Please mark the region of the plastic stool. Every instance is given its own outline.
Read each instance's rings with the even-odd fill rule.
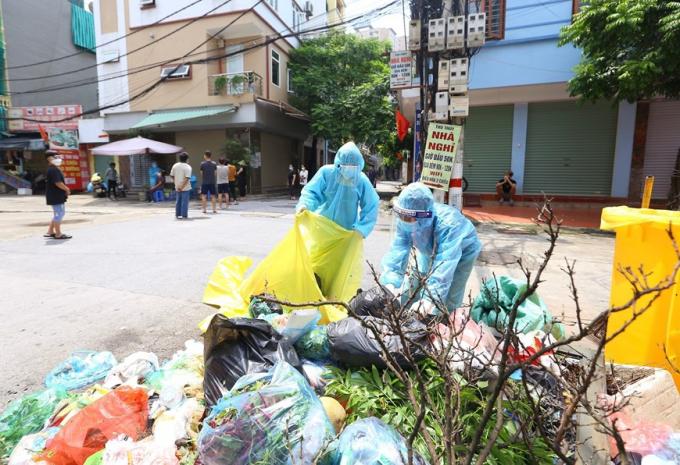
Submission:
[[[156,202],[160,202],[164,200],[164,194],[162,190],[157,190],[153,192],[152,197],[153,201]]]

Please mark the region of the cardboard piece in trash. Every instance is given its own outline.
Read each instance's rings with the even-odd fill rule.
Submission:
[[[641,420],[652,422],[661,422],[672,427],[676,430],[680,430],[680,395],[671,374],[667,370],[661,369],[655,369],[651,375],[625,387],[621,394],[628,399],[628,410],[632,417]],[[620,364],[616,369],[621,369]]]

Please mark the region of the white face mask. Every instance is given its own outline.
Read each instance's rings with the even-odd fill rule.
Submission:
[[[61,158],[55,158],[52,160],[52,164],[58,167],[62,165],[63,161]]]

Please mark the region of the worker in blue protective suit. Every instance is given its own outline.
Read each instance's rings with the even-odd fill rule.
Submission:
[[[344,228],[350,230],[356,230],[365,238],[371,233],[377,221],[379,210],[379,198],[367,176],[363,173],[364,161],[362,154],[353,142],[348,142],[338,150],[333,165],[325,165],[317,172],[309,183],[303,189],[296,208],[297,212],[308,210],[325,216]]]
[[[416,260],[420,276],[428,276],[425,286],[421,286],[420,295],[414,297],[413,309],[425,316],[438,314],[443,304],[450,313],[460,307],[463,301],[466,283],[472,271],[475,261],[481,250],[481,246],[474,225],[456,209],[447,205],[435,204],[431,190],[422,183],[412,183],[399,194],[393,209],[397,217],[396,235],[389,251],[383,259],[380,283],[395,295],[410,296],[409,291],[417,286],[418,280],[411,276],[409,282],[405,284],[404,280],[412,246],[416,251]],[[408,299],[402,298],[402,303]]]

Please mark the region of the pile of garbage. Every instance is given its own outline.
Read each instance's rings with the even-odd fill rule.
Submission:
[[[416,420],[412,399],[407,398],[403,381],[387,366],[383,350],[404,370],[420,369],[428,378],[424,389],[434,401],[422,423],[439,447],[444,443],[441,427],[430,422],[448,406],[442,376],[423,350],[446,351],[446,365],[460,375],[458,406],[463,424],[458,433],[462,444],[471,438],[500,359],[499,339],[510,323],[508,314],[525,290],[524,283],[505,276],[487,282],[470,310],[460,309],[433,326],[416,318],[403,321],[401,335],[394,333],[385,317],[395,298],[381,286],[356,294],[361,249],[356,235],[312,224],[308,213],[298,217],[295,228],[285,240],[292,247],[279,247],[248,278],[244,277],[252,261],[241,256],[221,260],[209,280],[204,299],[217,312],[199,323],[204,341],[187,340],[184,347],[163,363],[151,352],[135,352],[120,362],[109,352],[80,351],[73,354],[47,374],[44,389],[12,402],[0,415],[0,463],[11,465],[228,465],[282,464],[291,465],[405,465],[410,452],[416,465],[432,464],[431,451],[418,434],[410,451],[407,441]],[[527,389],[545,412],[540,429],[548,434],[558,428],[569,401],[556,379],[566,367],[556,354],[547,353],[510,377],[519,388]],[[536,293],[520,305],[514,324],[519,340],[507,354],[512,362],[525,362],[547,344],[566,336],[562,324],[554,321],[541,298]],[[544,443],[525,444],[518,431],[535,421],[529,408],[517,408],[489,421],[490,429],[499,422],[505,446],[492,448],[488,463],[535,463],[551,465],[557,460]],[[653,448],[635,449],[665,463],[680,463],[680,435],[667,428],[653,432],[658,440]],[[289,302],[317,302],[326,298],[347,302],[350,310],[326,304],[310,308],[293,308]],[[292,254],[293,270],[273,267],[273,254]],[[353,255],[340,272],[334,264],[349,246]],[[464,378],[472,370],[484,373],[472,382]],[[333,249],[332,238],[345,241],[341,248]],[[304,244],[302,252],[295,250],[294,244]],[[266,294],[276,287],[276,297]],[[634,433],[625,440],[635,442]],[[565,438],[574,445],[575,437]],[[630,419],[617,417],[624,424]]]
[[[356,373],[385,368],[377,341],[358,318],[370,319],[379,326],[388,297],[378,288],[357,295],[350,303],[355,315],[326,325],[319,325],[322,315],[316,308],[287,312],[265,296],[250,299],[247,317],[213,316],[204,335],[204,342],[187,341],[184,348],[162,364],[152,352],[136,352],[118,362],[111,352],[77,351],[45,376],[46,389],[16,400],[0,416],[0,459],[11,465],[51,464],[56,465],[190,465],[198,462],[206,465],[272,463],[308,464],[323,463],[330,465],[356,463],[401,464],[406,456],[406,442],[393,426],[375,417],[357,418],[348,426],[344,407],[351,399],[324,397],[325,388],[348,368]],[[412,339],[426,344],[429,336],[424,325],[415,321],[407,324]],[[399,339],[386,333],[385,343],[396,357],[404,351]],[[464,337],[475,338],[484,331],[470,318]],[[427,463],[420,456],[415,463]]]

